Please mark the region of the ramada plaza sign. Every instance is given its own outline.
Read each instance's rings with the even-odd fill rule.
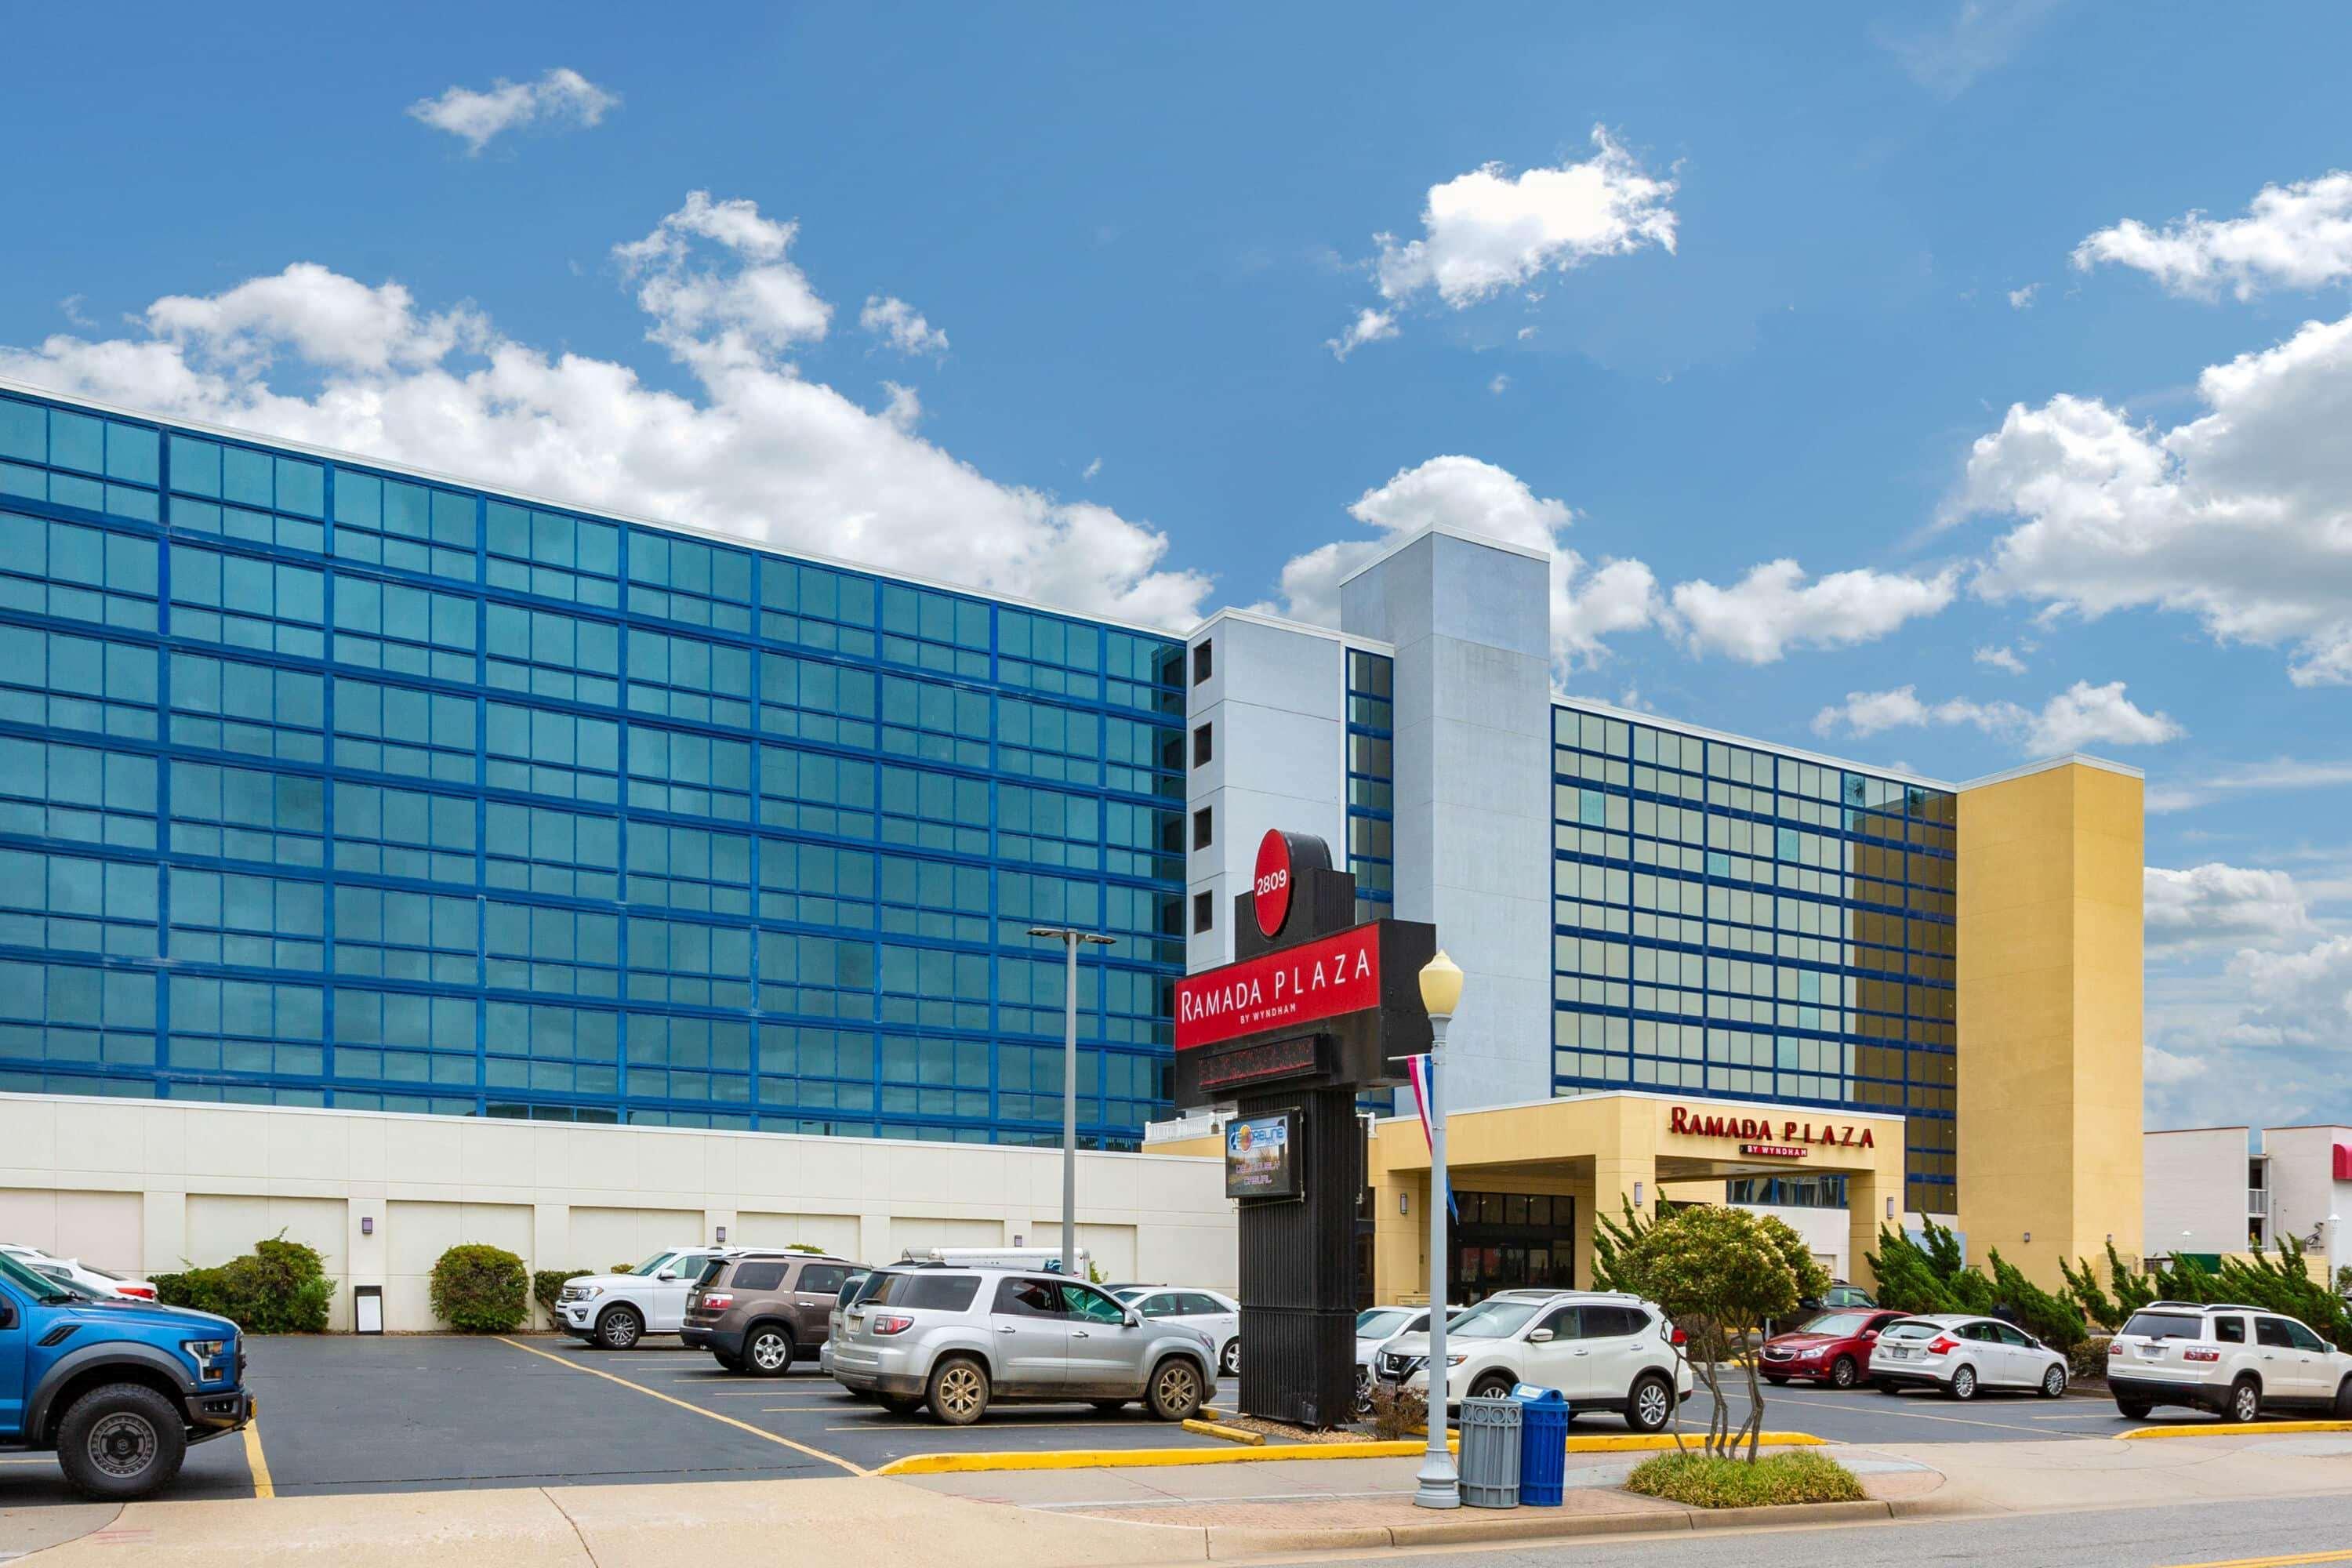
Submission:
[[[1777,1125],[1768,1118],[1722,1115],[1678,1106],[1670,1110],[1666,1131],[1670,1133],[1736,1142],[1741,1155],[1780,1158],[1806,1158],[1813,1147],[1875,1148],[1874,1131],[1867,1125],[1784,1119]]]
[[[1181,1051],[1286,1026],[1305,1025],[1381,1005],[1381,947],[1377,924],[1368,924],[1179,980],[1176,992],[1175,1047]]]

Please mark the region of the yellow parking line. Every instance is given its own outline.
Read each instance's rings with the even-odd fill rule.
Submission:
[[[276,1495],[274,1483],[263,1448],[257,1419],[249,1420],[243,1429],[243,1441],[256,1499],[274,1499]]]
[[[2352,1549],[2313,1553],[2221,1561],[2201,1563],[2178,1565],[2178,1568],[2289,1568],[2293,1565],[2324,1563],[2352,1561]]]
[[[585,1374],[599,1377],[644,1394],[835,1466],[854,1475],[864,1476],[871,1472],[845,1459],[650,1388],[631,1380],[581,1364],[564,1357],[536,1349],[500,1335],[499,1342]]]

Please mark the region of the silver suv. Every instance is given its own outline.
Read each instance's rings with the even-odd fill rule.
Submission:
[[[942,1423],[961,1426],[979,1421],[993,1402],[1086,1402],[1106,1414],[1140,1398],[1156,1418],[1176,1422],[1195,1415],[1213,1383],[1216,1348],[1208,1335],[1177,1323],[1146,1318],[1096,1287],[1052,1275],[1003,1268],[918,1266],[877,1271],[867,1290],[845,1308],[829,1362],[833,1377],[854,1393],[871,1395],[899,1415],[925,1406]]]
[[[2159,1300],[2136,1310],[2108,1346],[2107,1382],[2122,1416],[2143,1419],[2156,1405],[2179,1405],[2215,1411],[2226,1423],[2249,1423],[2273,1408],[2292,1408],[2352,1417],[2352,1356],[2336,1349],[2298,1320],[2243,1304],[2208,1304]]]

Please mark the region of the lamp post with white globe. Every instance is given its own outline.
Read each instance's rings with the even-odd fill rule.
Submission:
[[[1426,1088],[1431,1151],[1429,1268],[1427,1446],[1413,1501],[1423,1508],[1448,1510],[1461,1507],[1458,1470],[1447,1442],[1447,1342],[1446,1338],[1448,1184],[1443,1061],[1448,1026],[1464,992],[1465,974],[1442,949],[1419,973],[1419,991],[1433,1030]]]

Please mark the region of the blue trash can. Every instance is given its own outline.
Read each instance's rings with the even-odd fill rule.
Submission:
[[[1513,1392],[1521,1405],[1520,1480],[1517,1499],[1522,1506],[1556,1507],[1563,1505],[1565,1450],[1570,1405],[1557,1389],[1538,1389],[1522,1384]]]

